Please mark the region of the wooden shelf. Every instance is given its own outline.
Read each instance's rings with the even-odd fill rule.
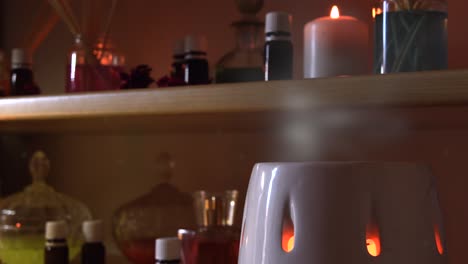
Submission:
[[[214,130],[234,130],[267,129],[280,120],[289,119],[303,118],[326,111],[339,111],[344,110],[348,113],[358,114],[363,111],[368,112],[371,107],[374,113],[404,112],[404,116],[413,115],[422,116],[415,119],[424,119],[425,114],[418,114],[416,108],[436,109],[434,113],[449,112],[455,108],[457,112],[464,111],[468,103],[468,70],[463,70],[376,76],[366,76],[290,81],[265,82],[202,86],[183,88],[152,89],[67,95],[9,98],[0,100],[0,132],[39,132],[50,133],[96,131],[116,132],[123,131],[147,131],[174,132]],[[414,125],[418,127],[431,126],[435,122],[427,120]],[[444,113],[440,122],[451,122],[455,125],[465,125],[455,120],[447,120]],[[408,112],[409,107],[414,110]]]

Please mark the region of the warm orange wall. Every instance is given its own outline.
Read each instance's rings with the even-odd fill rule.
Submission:
[[[209,40],[209,58],[212,66],[225,53],[232,48],[234,39],[232,33],[229,28],[229,24],[239,18],[233,0],[178,0],[164,1],[142,0],[120,1],[116,15],[117,19],[113,27],[114,39],[117,45],[128,57],[128,64],[147,63],[154,67],[154,76],[160,76],[166,73],[170,64],[172,44],[174,40],[188,33],[206,34]],[[333,1],[325,0],[316,1],[296,0],[265,0],[266,5],[262,13],[259,17],[263,19],[265,11],[276,10],[286,10],[294,15],[295,66],[297,79],[302,76],[302,30],[305,23],[319,16],[326,15],[329,11],[330,6],[335,3],[341,7],[343,13],[355,16],[368,22],[370,29],[372,21],[370,16],[371,0],[337,0]],[[47,93],[59,93],[63,91],[64,62],[66,53],[72,42],[72,37],[67,31],[63,24],[59,24],[41,46],[35,56],[35,69],[38,81]],[[465,11],[468,7],[468,3],[464,0],[451,0],[449,10],[450,14],[449,37],[449,63],[451,68],[459,68],[468,67],[468,51],[465,50],[468,45],[468,29],[465,25]],[[27,29],[32,27],[33,13],[42,1],[30,0],[17,0],[13,1],[5,1],[3,15],[6,25],[3,47],[9,49],[19,44]],[[27,9],[21,8],[26,5]]]

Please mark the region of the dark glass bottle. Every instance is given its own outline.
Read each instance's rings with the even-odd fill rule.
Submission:
[[[35,83],[32,68],[32,60],[25,50],[21,49],[12,49],[12,63],[10,79],[10,95],[33,95],[40,94],[40,89]]]
[[[292,18],[289,14],[281,12],[269,12],[266,17],[266,27],[265,25],[266,40],[264,52],[265,60],[265,81],[276,80],[290,80],[293,76],[293,48],[291,40],[291,22]]]
[[[45,236],[46,240],[44,254],[44,264],[68,264],[68,258],[69,252],[67,243],[66,239],[67,233],[67,227],[66,222],[62,221],[50,221],[46,223],[46,232]]]
[[[106,257],[106,252],[104,244],[102,243],[103,239],[103,229],[101,220],[94,220],[92,221],[85,221],[83,224],[83,233],[85,241],[82,247],[81,254],[81,264],[104,264]]]
[[[184,80],[184,41],[183,39],[181,40],[176,41],[174,48],[173,55],[173,60],[171,72],[171,77],[178,80]]]
[[[210,84],[209,71],[209,65],[208,65],[206,48],[207,44],[205,37],[195,36],[187,36],[184,41],[185,50],[184,63],[183,65],[184,69],[184,80],[187,85],[192,85]]]

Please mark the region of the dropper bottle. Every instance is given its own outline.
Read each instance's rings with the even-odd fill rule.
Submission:
[[[82,246],[81,254],[81,258],[82,264],[104,264],[106,257],[106,251],[103,242],[104,235],[103,230],[103,222],[100,220],[93,220],[91,221],[85,221],[83,224],[82,229],[85,242]]]
[[[290,80],[293,76],[293,48],[291,40],[291,30],[292,16],[287,13],[281,12],[271,12],[266,15],[265,33],[266,35],[266,40],[264,52],[265,58],[265,81],[276,80]]]
[[[44,252],[44,264],[68,264],[69,252],[66,238],[67,234],[67,225],[65,221],[48,221],[46,224],[46,229],[45,238],[46,240]]]

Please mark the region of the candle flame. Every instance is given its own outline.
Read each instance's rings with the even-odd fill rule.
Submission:
[[[334,19],[338,19],[340,16],[339,8],[335,5],[334,5],[331,10],[330,15],[331,18]]]
[[[375,19],[377,15],[383,14],[382,13],[382,9],[380,8],[374,8],[376,7],[372,8],[372,17]]]
[[[381,252],[381,248],[380,235],[379,230],[376,224],[369,224],[366,229],[366,245],[368,253],[372,256],[375,257],[379,256]]]
[[[295,239],[294,235],[290,237],[288,241],[287,248],[287,252],[291,252],[292,251],[294,247]]]
[[[437,225],[434,228],[435,238],[437,249],[440,255],[442,255],[444,251],[444,250],[441,239],[439,229]]]
[[[368,252],[370,255],[375,257],[379,255],[379,254],[376,242],[372,239],[367,239],[366,242]]]

